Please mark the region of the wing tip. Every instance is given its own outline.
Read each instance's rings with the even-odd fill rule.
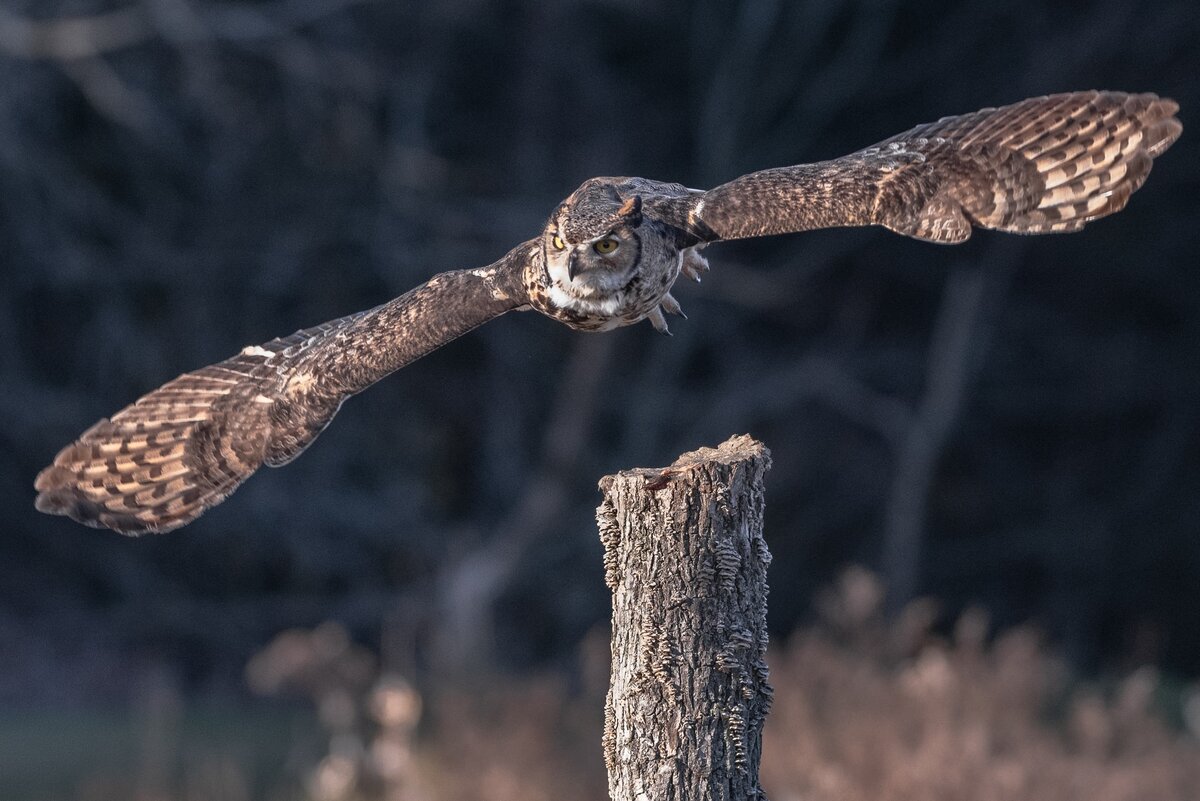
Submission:
[[[107,419],[102,419],[88,429],[75,441],[60,450],[50,465],[41,470],[34,479],[35,508],[42,513],[67,517],[85,526],[110,529],[129,536],[170,531],[184,525],[224,498],[229,493],[207,485],[185,461],[182,448],[173,444],[165,448],[152,438],[129,439]],[[192,430],[191,424],[180,423],[173,426],[177,431]],[[161,458],[165,449],[173,451],[168,458]]]
[[[168,529],[130,514],[116,513],[86,495],[79,487],[76,473],[59,464],[57,462],[41,470],[33,482],[37,494],[34,501],[35,510],[46,514],[66,517],[80,524],[93,528],[107,528],[122,534],[134,536]]]
[[[1178,102],[1169,97],[1161,97],[1153,92],[1129,96],[1125,103],[1126,111],[1139,120],[1142,126],[1143,139],[1142,148],[1152,159],[1158,157],[1177,141],[1183,130],[1182,122],[1177,117],[1180,107]]]
[[[1125,208],[1133,194],[1144,185],[1153,166],[1153,161],[1170,147],[1182,134],[1182,124],[1175,115],[1180,107],[1175,100],[1152,93],[1130,93],[1110,91],[1086,92],[1089,107],[1103,115],[1119,110],[1116,120],[1132,126],[1139,139],[1128,149],[1110,146],[1121,139],[1114,135],[1120,125],[1111,121],[1107,139],[1093,139],[1081,156],[1077,151],[1063,162],[1049,162],[1037,168],[1044,175],[1057,175],[1057,180],[1049,184],[1037,207],[1015,220],[1023,233],[1055,233],[1081,230],[1084,224],[1113,214]]]
[[[101,505],[88,498],[71,485],[45,487],[39,491],[34,504],[37,511],[47,514],[67,517],[77,523],[93,528],[109,528],[122,534],[133,535],[143,533],[143,529],[116,519]]]
[[[194,519],[205,507],[180,517],[168,518],[144,519],[136,514],[116,512],[89,498],[75,487],[67,485],[40,490],[34,501],[35,510],[46,514],[66,517],[77,523],[91,528],[111,530],[126,536],[137,536],[153,533],[164,533],[180,527]]]
[[[1148,155],[1153,159],[1157,158],[1173,145],[1182,134],[1183,127],[1181,122],[1177,117],[1170,116],[1154,123],[1145,130],[1146,144],[1144,148]]]
[[[241,371],[248,356],[240,354],[229,360],[186,374],[150,392],[109,418],[102,418],[56,454],[52,462],[34,478],[35,508],[44,513],[64,516],[90,527],[107,528],[129,535],[170,531],[185,525],[228,496],[262,464],[262,448],[270,429],[262,404],[241,402],[277,378],[273,369],[259,375]],[[219,392],[211,386],[217,381]]]

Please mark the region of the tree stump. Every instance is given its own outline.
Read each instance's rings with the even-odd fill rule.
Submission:
[[[704,448],[681,456],[667,470],[634,469],[601,479],[604,498],[597,512],[607,584],[613,592],[611,684],[606,702],[603,746],[613,801],[727,801],[764,798],[758,779],[762,726],[772,699],[766,662],[766,570],[771,558],[762,533],[764,500],[763,479],[771,463],[768,449],[746,435],[731,438],[717,448]]]

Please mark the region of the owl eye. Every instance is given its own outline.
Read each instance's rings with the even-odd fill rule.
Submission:
[[[600,254],[605,255],[610,254],[617,250],[619,243],[617,239],[613,237],[608,237],[598,241],[593,245],[595,251]]]
[[[553,236],[552,243],[555,249],[559,250],[563,250],[565,247],[564,241],[557,234]]]

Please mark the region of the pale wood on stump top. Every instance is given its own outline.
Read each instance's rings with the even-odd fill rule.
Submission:
[[[687,470],[701,465],[715,463],[726,465],[750,459],[765,459],[767,468],[771,467],[770,452],[765,445],[748,434],[732,436],[715,448],[705,447],[681,454],[668,468],[631,468],[612,475],[603,476],[599,483],[602,490],[607,491],[618,477],[642,477],[649,482],[665,478],[664,474]]]

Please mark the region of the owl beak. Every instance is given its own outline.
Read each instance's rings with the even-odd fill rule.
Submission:
[[[577,274],[576,264],[577,256],[576,252],[573,250],[568,256],[567,272],[569,280],[573,281]]]

